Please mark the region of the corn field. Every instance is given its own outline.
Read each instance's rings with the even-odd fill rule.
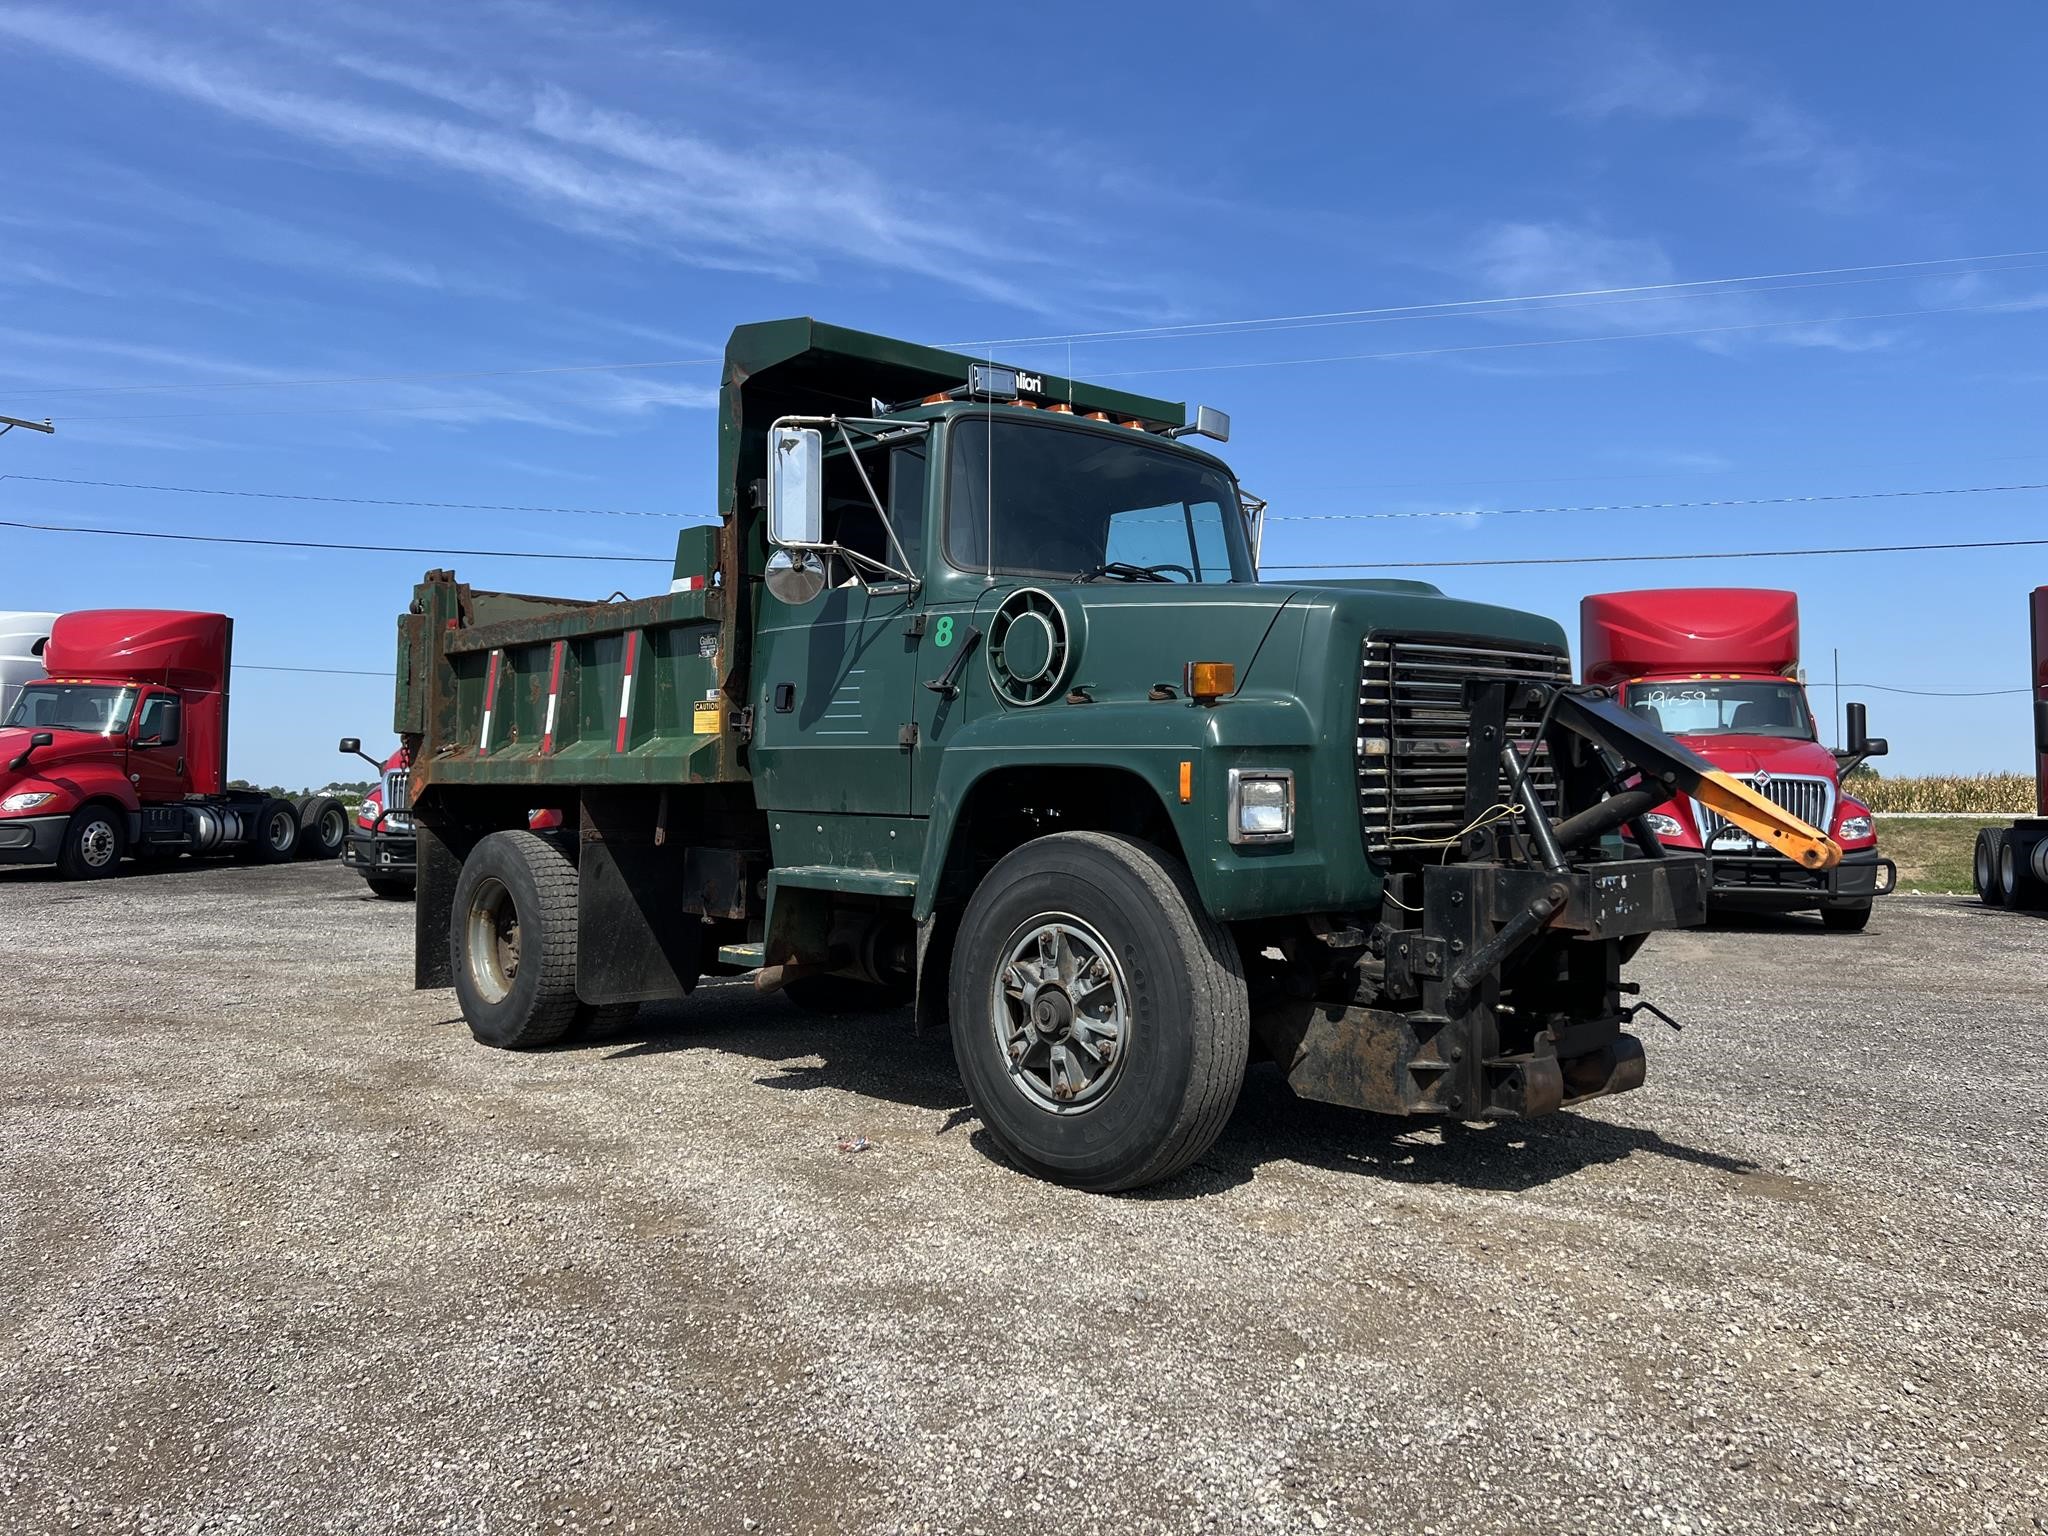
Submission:
[[[1846,792],[1878,812],[1949,812],[1980,813],[1993,816],[2018,816],[2031,814],[2034,808],[2034,782],[2030,775],[2017,773],[1932,775],[1916,777],[1882,777],[1866,769],[1851,774],[1845,784]]]

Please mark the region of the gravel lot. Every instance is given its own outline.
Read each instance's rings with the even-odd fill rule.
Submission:
[[[1140,1198],[1094,1198],[1035,1184],[990,1160],[941,1040],[914,1039],[899,1016],[823,1024],[732,984],[644,1014],[628,1033],[529,1057],[474,1046],[445,994],[409,990],[411,907],[376,902],[339,866],[192,868],[68,886],[36,872],[0,875],[0,931],[12,956],[0,1019],[0,1529],[26,1531],[1653,1531],[2036,1531],[2048,1516],[2048,1307],[2043,1306],[2048,922],[1940,899],[1894,898],[1864,936],[1830,936],[1803,918],[1653,940],[1635,974],[1688,1029],[1654,1036],[1645,1091],[1540,1123],[1441,1132],[1293,1102],[1270,1067],[1256,1070],[1225,1138],[1188,1178]]]

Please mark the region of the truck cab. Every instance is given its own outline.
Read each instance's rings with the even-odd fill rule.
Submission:
[[[302,835],[298,805],[226,786],[228,683],[232,620],[221,614],[147,610],[99,610],[64,614],[55,620],[42,658],[49,676],[23,683],[0,723],[0,863],[54,865],[67,878],[99,878],[113,873],[130,853],[144,859],[227,851],[272,862],[295,858]]]
[[[1800,676],[1797,595],[1783,590],[1696,588],[1594,594],[1582,601],[1582,657],[1586,682],[1608,686],[1631,713],[1814,826],[1825,828],[1844,851],[1840,864],[1823,872],[1802,868],[1690,797],[1676,797],[1648,814],[1649,825],[1667,848],[1705,851],[1713,867],[1712,903],[1721,910],[1818,911],[1828,929],[1856,932],[1868,924],[1875,898],[1891,891],[1895,868],[1878,854],[1875,820],[1869,809],[1842,791],[1843,778],[1856,765],[1887,750],[1884,741],[1868,737],[1864,705],[1849,705],[1850,742],[1841,753],[1824,747]]]
[[[1566,636],[1553,621],[1400,581],[1266,583],[1256,570],[1256,504],[1206,445],[1228,435],[1220,414],[803,320],[740,327],[729,342],[721,391],[718,524],[683,532],[668,594],[600,604],[483,591],[430,571],[402,616],[394,719],[405,745],[417,846],[416,983],[452,987],[478,1040],[510,1049],[555,1044],[608,1010],[685,996],[704,975],[752,974],[756,988],[817,1010],[905,1003],[916,1026],[950,1029],[966,1087],[991,1136],[1020,1168],[1087,1189],[1127,1189],[1172,1176],[1202,1154],[1224,1125],[1253,1049],[1276,1059],[1299,1095],[1386,1113],[1468,1119],[1539,1114],[1639,1085],[1645,1069],[1619,967],[1649,933],[1703,917],[1706,862],[1644,839],[1632,858],[1609,836],[1676,791],[1698,795],[1808,868],[1840,858],[1832,841],[1572,679]],[[525,825],[534,805],[562,812],[563,836]]]

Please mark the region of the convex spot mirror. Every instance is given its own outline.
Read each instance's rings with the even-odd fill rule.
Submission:
[[[770,594],[786,605],[798,608],[818,598],[826,584],[826,571],[822,559],[813,551],[806,549],[777,549],[770,554],[764,572],[764,583]]]
[[[823,433],[815,428],[775,427],[770,433],[767,496],[768,533],[771,544],[794,547],[814,546],[822,542],[822,477]]]

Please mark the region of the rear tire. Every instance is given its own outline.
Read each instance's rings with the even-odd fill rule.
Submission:
[[[1985,905],[1995,907],[2004,905],[2005,898],[2002,884],[2001,855],[2007,834],[2003,828],[1984,828],[1978,833],[1973,852],[1973,883],[1980,899]]]
[[[975,890],[962,917],[950,975],[951,1033],[965,1085],[990,1137],[1017,1165],[1042,1178],[1100,1192],[1133,1189],[1178,1174],[1210,1148],[1236,1104],[1250,1043],[1247,990],[1237,949],[1229,934],[1202,910],[1186,870],[1154,846],[1114,834],[1064,833],[1035,839],[1003,858]]]
[[[126,851],[125,814],[117,808],[102,804],[90,804],[75,811],[66,829],[57,862],[60,874],[67,879],[96,879],[112,875],[117,870]]]
[[[558,1042],[574,1024],[579,1004],[575,989],[577,938],[578,878],[576,869],[557,844],[527,831],[499,831],[478,842],[463,864],[451,905],[449,942],[451,967],[462,1012],[476,1040],[503,1049],[530,1049]]]
[[[2000,883],[2004,906],[2019,910],[2033,910],[2048,905],[2048,888],[2034,875],[2031,864],[2032,845],[2011,834],[2002,837],[1999,859]]]
[[[297,813],[292,801],[279,798],[265,800],[256,814],[253,839],[245,850],[246,856],[256,862],[274,864],[289,862],[296,858],[301,832]]]
[[[1867,903],[1857,906],[1824,907],[1820,913],[1824,926],[1829,932],[1861,932],[1868,926],[1873,910],[1872,904]]]
[[[297,850],[298,857],[310,859],[331,859],[339,856],[347,837],[349,821],[345,808],[333,796],[315,795],[306,798],[299,808],[300,832]]]

